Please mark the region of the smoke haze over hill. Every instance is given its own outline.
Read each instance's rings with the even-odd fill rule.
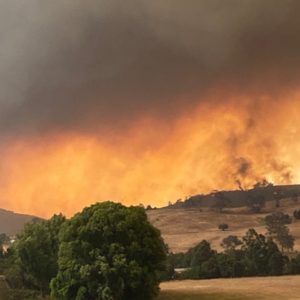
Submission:
[[[9,209],[45,216],[61,211],[70,215],[91,203],[108,199],[121,201],[125,204],[149,203],[159,206],[179,198],[216,189],[230,189],[236,187],[237,178],[247,187],[265,178],[276,183],[295,183],[300,181],[300,120],[299,116],[300,106],[299,82],[300,76],[300,1],[221,0],[203,1],[67,1],[42,2],[0,1],[0,36],[1,40],[0,81],[0,134],[1,140],[0,177],[1,205]]]

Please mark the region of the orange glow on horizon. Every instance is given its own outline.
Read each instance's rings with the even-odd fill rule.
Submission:
[[[110,200],[119,201],[126,205],[150,204],[154,206],[165,206],[170,201],[200,193],[208,193],[215,189],[237,189],[236,179],[240,180],[244,186],[250,187],[256,182],[265,178],[275,183],[300,183],[300,119],[298,113],[300,109],[299,95],[284,102],[284,107],[273,103],[267,98],[261,98],[255,102],[257,107],[249,99],[241,97],[228,101],[224,104],[202,104],[190,115],[184,115],[171,123],[159,121],[154,118],[144,117],[132,124],[131,130],[125,136],[110,140],[109,133],[89,136],[70,134],[50,134],[41,138],[23,138],[1,146],[6,150],[0,166],[5,177],[0,179],[1,207],[23,213],[28,213],[43,217],[49,217],[55,213],[64,213],[69,217],[86,206],[98,201]]]

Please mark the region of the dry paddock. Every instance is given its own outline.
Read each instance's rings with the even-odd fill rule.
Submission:
[[[300,300],[300,276],[281,276],[279,277],[262,277],[246,278],[224,279],[202,280],[190,280],[166,282],[161,284],[161,292],[157,300],[197,300],[195,299],[204,300]]]

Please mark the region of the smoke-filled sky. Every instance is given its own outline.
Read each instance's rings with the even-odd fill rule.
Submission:
[[[199,193],[207,193],[214,189],[236,189],[238,179],[246,189],[262,179],[276,183],[300,183],[300,0],[199,0],[79,1],[75,0],[37,1],[0,0],[0,206],[7,209],[47,217],[60,212],[70,216],[84,207],[98,201],[110,200],[119,201],[127,205],[140,203],[163,206],[172,201]]]

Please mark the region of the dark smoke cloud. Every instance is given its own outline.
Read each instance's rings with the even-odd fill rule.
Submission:
[[[183,1],[179,0],[149,1],[56,1],[0,1],[0,22],[1,58],[0,67],[0,129],[2,134],[15,132],[19,134],[42,133],[49,131],[104,131],[108,128],[124,128],[133,121],[146,114],[169,120],[181,113],[183,106],[187,111],[197,105],[208,91],[221,88],[227,93],[250,94],[254,97],[263,94],[277,96],[281,93],[285,93],[299,84],[300,70],[300,1],[253,0]]]

